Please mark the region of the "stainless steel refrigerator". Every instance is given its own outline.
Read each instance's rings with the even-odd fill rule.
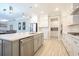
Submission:
[[[37,32],[38,30],[38,24],[36,23],[30,23],[30,32]]]

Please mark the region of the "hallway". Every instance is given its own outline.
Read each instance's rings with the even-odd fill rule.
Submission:
[[[39,49],[35,55],[36,56],[68,56],[67,52],[63,45],[61,41],[59,41],[56,39],[53,39],[49,40],[45,40],[43,46]]]

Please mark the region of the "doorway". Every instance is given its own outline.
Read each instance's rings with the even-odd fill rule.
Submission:
[[[49,15],[49,23],[48,21],[49,25],[49,39],[54,38],[60,39],[61,35],[61,23],[60,16],[52,16],[50,17]]]

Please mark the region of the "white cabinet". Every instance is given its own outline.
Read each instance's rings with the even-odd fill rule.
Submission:
[[[64,34],[63,37],[63,42],[69,54],[69,55],[74,56],[79,56],[79,39],[76,38],[72,35]]]
[[[2,40],[0,40],[0,56],[2,56]]]
[[[34,46],[33,43],[33,37],[29,37],[27,38],[21,39],[20,42],[20,55],[23,56],[31,56],[35,53],[32,52],[34,51],[33,46]]]
[[[73,46],[74,55],[79,56],[79,39],[73,38],[73,42],[72,46]]]
[[[73,21],[71,23],[70,25],[72,25],[79,24],[79,3],[73,3],[73,7],[72,10],[73,10],[71,14],[72,19],[68,19]]]
[[[73,3],[73,10],[72,15],[79,15],[79,3]]]
[[[79,15],[73,15],[73,23],[75,24],[79,24]]]
[[[66,18],[70,18],[68,20],[68,25],[72,26],[75,25],[79,24],[79,15],[70,15]]]
[[[63,42],[69,54],[69,55],[73,55],[73,51],[72,44],[72,40],[69,36],[65,35],[63,35],[63,41],[65,42]]]
[[[73,10],[74,10],[79,7],[79,3],[73,3]]]
[[[73,15],[72,25],[73,24],[79,24],[79,15]]]

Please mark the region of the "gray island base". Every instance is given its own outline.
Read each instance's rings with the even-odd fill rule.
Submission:
[[[42,45],[43,44],[44,36],[43,38],[43,33],[39,32],[35,32],[37,33],[16,33],[10,34],[0,35],[0,56],[33,56]]]

